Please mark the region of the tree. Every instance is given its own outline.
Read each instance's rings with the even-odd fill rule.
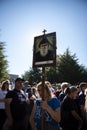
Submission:
[[[58,55],[57,58],[56,68],[56,72],[55,73],[55,69],[54,67],[52,72],[52,67],[48,69],[50,70],[46,72],[47,78],[48,79],[50,79],[50,81],[51,82],[54,78],[54,82],[61,82],[66,81],[72,84],[75,84],[83,81],[87,81],[87,69],[83,66],[78,64],[78,60],[76,56],[76,54],[71,55],[70,51],[68,50],[70,49],[66,49],[66,50],[63,55]],[[52,80],[51,79],[52,78],[53,78]]]
[[[23,80],[28,80],[31,85],[36,82],[37,83],[41,81],[41,70],[37,68],[32,69],[31,67],[30,70],[25,72],[25,74],[21,76],[25,79]]]
[[[85,74],[87,74],[87,72],[84,67],[78,64],[78,60],[76,56],[76,54],[71,55],[70,51],[68,50],[70,49],[66,49],[66,52],[62,55],[60,55],[59,60],[57,65],[59,73],[60,80],[62,81],[66,81],[72,83],[70,84],[74,84],[83,81],[81,80],[86,80],[81,77]]]
[[[57,78],[56,67],[46,67],[46,70],[45,79],[51,82],[52,83],[53,83],[57,82]]]
[[[9,77],[7,67],[8,69],[8,61],[6,60],[5,51],[5,46],[4,42],[0,42],[0,79],[1,83],[2,81],[7,79]]]
[[[47,80],[51,82],[52,83],[64,82],[64,81],[68,82],[72,84],[76,84],[81,82],[84,81],[86,82],[87,80],[87,67],[86,69],[83,65],[79,65],[78,58],[77,59],[76,54],[70,54],[72,53],[68,50],[70,49],[65,49],[67,50],[63,53],[65,54],[59,55],[57,55],[56,64],[56,66],[54,67],[46,67],[45,72],[45,80]],[[28,73],[27,71],[24,76],[30,83],[37,82],[41,81],[41,75],[42,73],[40,69],[30,69]]]

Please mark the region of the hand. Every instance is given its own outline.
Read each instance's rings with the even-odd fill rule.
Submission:
[[[47,110],[48,106],[47,101],[42,101],[41,104],[42,109]]]

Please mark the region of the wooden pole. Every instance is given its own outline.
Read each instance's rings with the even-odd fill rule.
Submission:
[[[45,79],[45,66],[42,66],[42,100],[44,100],[44,91]],[[42,108],[42,115],[41,126],[41,130],[45,130],[44,117],[44,110]]]
[[[43,64],[42,69],[42,100],[44,100],[44,91],[45,79],[45,66]],[[45,120],[44,115],[44,110],[42,108],[42,115],[41,126],[41,130],[45,130],[45,123],[43,122],[45,122],[44,118]],[[46,30],[44,28],[43,33],[44,33],[43,38],[45,35]]]

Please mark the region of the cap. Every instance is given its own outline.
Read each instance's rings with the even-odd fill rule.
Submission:
[[[2,86],[3,85],[7,83],[10,84],[10,81],[8,80],[6,80],[2,82]]]
[[[82,82],[78,85],[82,88],[82,87],[86,87],[87,85],[87,83],[86,82]]]
[[[67,82],[62,82],[61,84],[61,88],[65,88],[69,86],[69,83]]]
[[[23,83],[29,83],[27,80]]]
[[[46,44],[44,45],[49,45],[49,40],[48,42],[47,38],[44,38],[40,41],[39,48],[40,46]]]
[[[24,79],[23,79],[19,77],[20,78],[16,78],[15,82],[20,81],[24,81]]]

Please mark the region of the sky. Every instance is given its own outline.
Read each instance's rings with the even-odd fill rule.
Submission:
[[[66,51],[67,48],[71,49],[70,50],[71,54],[76,54],[79,64],[84,66],[87,67],[87,0],[0,0],[0,41],[5,42],[5,53],[7,56],[8,64],[9,68],[8,69],[10,74],[16,74],[20,76],[26,72],[27,71],[29,71],[32,66],[33,58],[33,51],[34,37],[44,34],[41,32],[45,29],[47,30],[46,34],[53,32],[56,32],[56,37],[57,55],[62,54]]]

